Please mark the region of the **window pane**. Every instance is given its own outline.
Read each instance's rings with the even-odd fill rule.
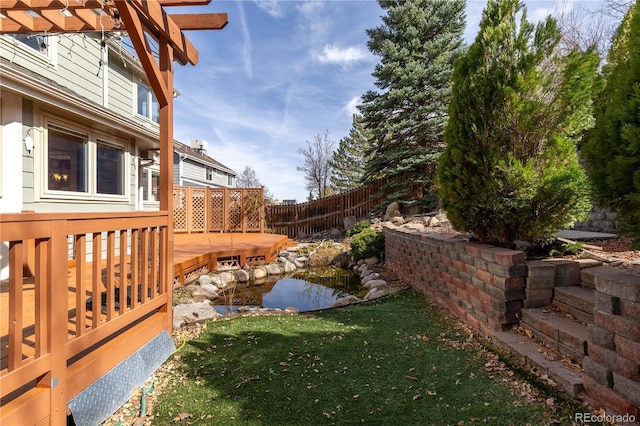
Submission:
[[[60,130],[48,128],[48,170],[47,189],[52,190],[79,192],[87,192],[87,138],[78,134],[72,134]]]
[[[151,94],[152,102],[152,108],[151,113],[152,111],[152,116],[151,118],[153,122],[159,123],[159,107],[160,109],[159,103],[156,98],[155,95]]]
[[[12,37],[41,54],[48,57],[48,42],[46,37],[39,35],[16,34],[11,36]]]
[[[145,170],[141,175],[141,184],[144,202],[149,200],[149,190],[148,175],[150,172]]]
[[[97,151],[97,192],[103,194],[124,195],[124,150],[120,148],[102,144],[98,144]]]
[[[151,197],[150,201],[157,201],[160,199],[158,198],[160,183],[160,177],[159,172],[153,171],[152,170],[151,193]]]
[[[138,83],[137,103],[138,101],[137,110],[138,114],[143,116],[149,118],[149,98],[150,90],[146,86],[141,83]]]

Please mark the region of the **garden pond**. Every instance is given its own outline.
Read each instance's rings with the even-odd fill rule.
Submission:
[[[239,307],[254,309],[262,308],[277,309],[295,308],[302,312],[328,308],[339,298],[351,295],[361,297],[365,295],[367,291],[361,287],[359,278],[352,270],[327,266],[301,269],[291,274],[280,276],[270,276],[260,281],[253,281],[243,284],[239,283],[233,288],[224,292],[214,305],[217,312],[224,315],[233,312],[237,312]]]

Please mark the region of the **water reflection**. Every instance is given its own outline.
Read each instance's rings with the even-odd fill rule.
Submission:
[[[359,296],[363,295],[359,283],[359,279],[350,271],[337,268],[318,268],[301,271],[292,276],[279,278],[275,281],[268,281],[237,286],[219,299],[220,304],[215,306],[216,310],[222,314],[237,312],[239,306],[254,308],[284,309],[288,307],[294,307],[303,312],[330,307],[337,299],[352,294]]]

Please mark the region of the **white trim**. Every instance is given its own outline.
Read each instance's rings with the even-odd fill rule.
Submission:
[[[28,56],[48,67],[57,67],[58,35],[44,35],[47,39],[47,55],[43,54],[35,50],[35,49],[10,35],[0,35],[0,49],[6,48],[8,51],[12,52],[14,57],[19,52]],[[12,57],[7,59],[13,61]]]
[[[130,166],[131,160],[128,143],[92,129],[86,126],[68,121],[52,115],[45,114],[41,115],[42,129],[42,136],[38,135],[38,140],[34,139],[34,163],[40,167],[35,167],[34,192],[35,201],[77,202],[78,200],[87,201],[106,201],[125,204],[130,203]],[[49,164],[48,155],[49,131],[50,127],[56,127],[64,131],[73,132],[86,139],[85,144],[86,148],[85,154],[86,191],[80,192],[48,189],[48,168]],[[123,194],[103,194],[97,192],[97,148],[99,144],[116,147],[123,151],[123,161],[122,180]]]
[[[10,92],[2,91],[0,98],[2,105],[0,119],[1,134],[0,143],[0,179],[3,183],[2,192],[0,196],[0,213],[17,213],[23,209],[23,158],[24,148],[23,135],[22,98]]]

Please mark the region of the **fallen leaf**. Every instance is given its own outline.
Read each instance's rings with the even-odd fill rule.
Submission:
[[[177,423],[189,418],[191,418],[194,416],[190,413],[181,413],[174,417],[172,422]]]

